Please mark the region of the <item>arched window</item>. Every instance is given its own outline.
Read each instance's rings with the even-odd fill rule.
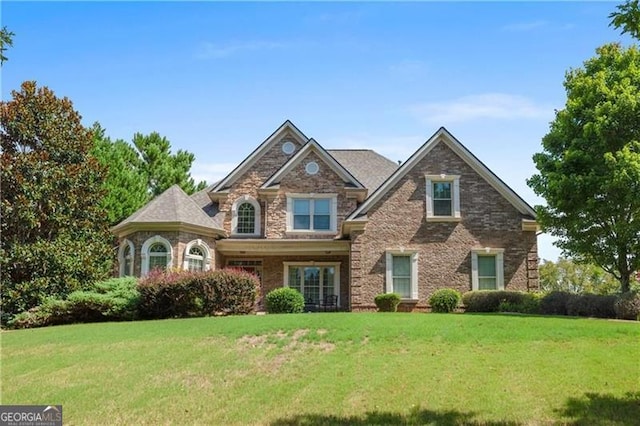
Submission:
[[[236,232],[240,234],[255,234],[255,209],[253,205],[247,202],[241,204],[238,208],[238,222]]]
[[[211,251],[206,243],[199,239],[190,242],[186,245],[183,265],[183,269],[191,271],[205,271],[210,269],[211,259]]]
[[[145,276],[152,270],[157,268],[164,269],[172,266],[172,248],[170,242],[166,239],[158,235],[157,235],[144,242],[141,253],[142,261],[141,275]]]
[[[119,276],[121,277],[134,275],[134,262],[135,248],[132,242],[126,239],[121,243],[118,253],[119,269]]]
[[[261,214],[260,205],[257,200],[252,197],[245,195],[235,201],[232,207],[232,234],[236,235],[253,236],[260,236],[260,224]]]

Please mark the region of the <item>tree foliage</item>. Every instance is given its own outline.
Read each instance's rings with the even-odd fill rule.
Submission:
[[[617,44],[609,44],[596,49],[597,56],[584,62],[584,67],[568,71],[564,84],[567,94],[567,101],[564,109],[557,111],[549,132],[542,140],[543,152],[534,155],[534,161],[539,172],[527,181],[534,191],[546,199],[547,206],[537,206],[538,219],[544,230],[559,238],[558,245],[568,255],[583,263],[595,263],[621,281],[621,291],[628,291],[632,274],[640,268],[640,53],[636,47],[624,48]]]
[[[179,149],[175,154],[171,154],[171,145],[169,141],[155,132],[148,135],[135,133],[132,144],[120,139],[112,141],[98,123],[94,123],[93,130],[95,145],[92,152],[102,165],[108,169],[104,182],[105,195],[100,204],[106,208],[110,224],[114,225],[125,219],[148,202],[152,198],[162,193],[174,184],[178,184],[188,195],[206,187],[206,182],[195,183],[190,174],[190,169],[195,158],[193,154]]]
[[[621,29],[623,34],[628,33],[633,37],[640,40],[640,0],[628,0],[624,3],[617,6],[617,11],[610,14],[609,17],[611,19],[610,26],[613,26],[617,29]]]
[[[19,92],[13,91],[11,100],[0,103],[0,118],[2,211],[0,256],[3,322],[15,313],[37,306],[46,296],[63,297],[67,294],[106,276],[111,269],[112,239],[107,228],[106,216],[98,202],[102,195],[101,186],[104,170],[89,153],[93,143],[90,131],[81,126],[80,117],[67,98],[59,99],[47,87],[37,88],[35,82],[24,82]]]
[[[94,143],[92,152],[102,166],[106,167],[106,173],[103,183],[104,195],[100,201],[100,205],[106,210],[110,224],[115,225],[132,214],[149,201],[149,195],[147,179],[142,172],[142,162],[135,148],[125,141],[121,140],[113,141],[105,135],[105,130],[96,122],[92,127]]]
[[[144,135],[140,133],[135,134],[133,140],[133,144],[137,150],[142,160],[142,172],[147,178],[148,189],[152,197],[159,195],[174,184],[178,184],[187,194],[191,194],[206,187],[206,182],[201,182],[196,185],[190,174],[190,169],[195,158],[193,154],[183,150],[178,150],[176,154],[171,154],[171,146],[169,141],[154,131],[148,135]]]
[[[560,258],[557,262],[547,261],[543,262],[539,268],[539,277],[541,290],[546,291],[561,291],[573,293],[614,294],[620,292],[620,282],[612,275],[605,271],[601,267],[591,264],[580,264],[565,258]]]
[[[5,25],[0,31],[0,66],[8,59],[5,55],[5,51],[6,51],[8,47],[13,47],[13,39],[14,33],[8,30]]]

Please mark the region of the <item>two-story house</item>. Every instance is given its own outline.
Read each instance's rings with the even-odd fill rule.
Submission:
[[[204,190],[189,196],[175,185],[112,229],[121,242],[118,254],[120,275],[144,276],[155,267],[197,270],[232,267],[253,271],[260,276],[263,295],[278,287],[287,286],[300,290],[311,303],[321,303],[327,295],[337,295],[339,308],[350,310],[375,309],[374,296],[384,292],[397,292],[403,297],[403,310],[425,309],[430,295],[438,288],[453,288],[462,292],[474,289],[498,289],[531,290],[538,288],[537,225],[534,210],[447,131],[442,127],[401,166],[370,150],[326,150],[316,141],[307,137],[287,120],[227,176]]]

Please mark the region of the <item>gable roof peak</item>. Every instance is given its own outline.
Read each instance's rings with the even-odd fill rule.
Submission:
[[[287,119],[258,146],[258,147],[224,178],[212,187],[210,193],[221,191],[228,187],[247,170],[257,162],[275,143],[279,141],[281,136],[288,133],[294,137],[303,145],[309,141],[309,138],[295,126],[291,120]]]

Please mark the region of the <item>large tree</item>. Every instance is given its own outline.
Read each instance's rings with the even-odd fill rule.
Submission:
[[[617,6],[617,11],[610,14],[609,16],[612,20],[610,25],[622,30],[622,34],[628,33],[633,37],[640,40],[640,0],[628,0],[624,3]]]
[[[597,56],[586,61],[583,67],[571,70],[567,73],[564,84],[567,94],[566,107],[557,112],[549,132],[542,140],[543,152],[533,155],[538,171],[528,182],[534,191],[546,199],[547,205],[537,207],[539,221],[545,231],[559,237],[558,244],[566,254],[581,262],[594,263],[615,276],[621,282],[621,291],[628,291],[632,274],[640,268],[640,53],[636,47],[624,48],[617,44],[609,44],[596,49]]]
[[[109,223],[113,225],[118,223],[132,214],[149,200],[148,182],[146,177],[142,172],[142,161],[136,149],[125,141],[121,140],[112,141],[109,137],[105,136],[105,130],[96,122],[92,128],[94,143],[92,153],[106,169],[106,175],[103,182],[104,194],[100,201],[101,206],[106,210]]]
[[[20,91],[12,91],[12,100],[0,103],[1,181],[1,220],[0,271],[2,286],[2,316],[3,322],[17,312],[36,306],[47,296],[61,297],[107,276],[111,270],[112,238],[108,231],[106,217],[99,203],[102,196],[101,182],[105,171],[89,153],[93,144],[91,131],[82,127],[80,115],[74,110],[70,100],[57,98],[52,91],[45,87],[37,88],[35,82],[24,82]]]
[[[191,194],[206,187],[206,182],[195,183],[190,174],[190,170],[195,156],[187,151],[179,150],[174,155],[171,151],[171,145],[169,141],[155,132],[148,135],[135,133],[132,144],[120,139],[113,141],[107,136],[99,123],[95,123],[92,128],[95,144],[92,153],[96,156],[99,162],[108,169],[103,184],[105,191],[101,204],[106,208],[110,224],[118,223],[133,213],[154,197],[160,194],[174,184],[178,184],[186,193]]]
[[[182,150],[178,150],[175,154],[171,154],[171,143],[164,137],[155,132],[153,132],[148,135],[144,135],[140,133],[135,134],[133,140],[133,144],[137,150],[142,160],[142,171],[147,178],[149,192],[153,196],[157,196],[173,185],[178,184],[187,194],[191,194],[206,187],[206,182],[200,182],[196,184],[190,174],[190,169],[195,158],[192,153]]]

